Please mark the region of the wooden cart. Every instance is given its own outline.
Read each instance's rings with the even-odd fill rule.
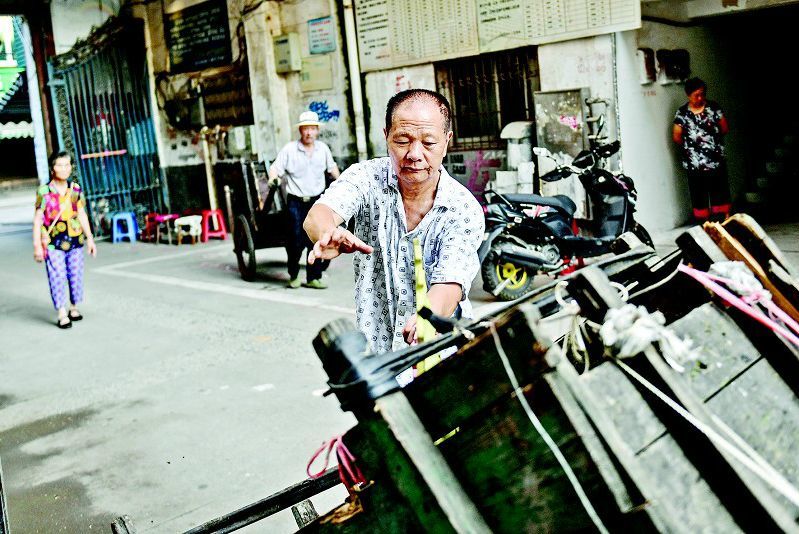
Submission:
[[[638,241],[621,242],[619,255],[566,277],[565,292],[556,285],[544,287],[480,322],[463,325],[428,342],[393,353],[370,355],[365,338],[348,321],[338,320],[323,329],[313,343],[329,378],[330,391],[359,422],[342,436],[363,481],[347,485],[351,495],[341,507],[301,525],[303,532],[345,533],[376,532],[713,532],[796,531],[799,520],[799,351],[749,317],[735,311],[677,268],[686,263],[702,270],[727,257],[701,227],[681,235],[678,250],[662,259]],[[669,332],[693,339],[696,359],[682,370],[669,363],[667,350],[656,341],[629,357],[602,343],[597,330],[609,309],[624,305],[610,281],[623,285],[632,304],[663,311]],[[227,532],[300,502],[336,483],[330,470],[314,481],[307,481],[190,531],[194,534]],[[549,341],[543,325],[570,295],[580,307],[579,316],[587,320],[581,357]],[[458,351],[402,388],[393,378],[401,371],[449,347]],[[774,263],[782,256],[769,248],[767,256]]]
[[[228,208],[233,220],[233,235],[234,251],[237,257],[238,268],[242,278],[247,281],[254,281],[257,272],[256,250],[277,247],[284,247],[288,233],[288,219],[280,193],[279,185],[271,188],[268,184],[267,165],[263,162],[243,162],[240,182],[233,184],[228,202]]]

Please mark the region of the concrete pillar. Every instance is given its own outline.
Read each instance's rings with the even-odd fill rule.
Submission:
[[[294,131],[289,113],[289,102],[285,79],[276,72],[273,37],[282,34],[279,3],[271,0],[261,4],[255,12],[245,19],[245,27],[253,108],[255,136],[253,143],[255,149],[261,159],[270,161],[274,159],[282,146],[293,138]]]

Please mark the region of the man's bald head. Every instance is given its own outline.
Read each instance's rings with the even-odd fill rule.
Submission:
[[[448,101],[444,96],[437,92],[424,89],[409,89],[395,94],[388,102],[386,110],[385,125],[386,131],[390,131],[392,125],[394,113],[399,106],[404,103],[413,100],[428,100],[434,103],[439,109],[442,116],[444,133],[451,131],[451,118],[452,114],[451,107]]]

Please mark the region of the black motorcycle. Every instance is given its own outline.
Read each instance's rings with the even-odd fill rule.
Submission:
[[[538,274],[560,275],[570,271],[582,264],[583,259],[602,255],[610,252],[611,243],[624,232],[632,232],[646,245],[653,246],[651,238],[646,230],[633,218],[637,195],[632,177],[605,170],[606,161],[619,150],[619,142],[615,141],[580,152],[569,165],[559,165],[539,178],[545,182],[554,182],[577,174],[587,194],[594,217],[578,229],[574,216],[577,205],[566,195],[543,196],[532,194],[503,194],[490,190],[485,191],[486,237],[478,252],[481,263],[484,289],[503,300],[515,300],[531,290],[534,276]],[[534,152],[540,156],[553,158],[547,149],[534,148]]]

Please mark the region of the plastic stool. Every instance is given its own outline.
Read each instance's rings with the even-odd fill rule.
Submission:
[[[140,238],[143,241],[153,241],[156,243],[160,243],[165,231],[170,246],[172,242],[172,234],[170,222],[178,218],[179,214],[163,214],[152,212],[146,215],[145,220],[145,228],[142,230]]]
[[[218,209],[214,210],[202,210],[202,242],[207,242],[209,238],[220,238],[224,241],[227,237],[227,232],[222,211]],[[213,221],[213,227],[216,229],[211,229],[209,223],[209,222]]]
[[[177,218],[174,221],[177,239],[177,245],[181,244],[183,237],[188,236],[192,237],[192,244],[196,244],[197,238],[201,238],[202,234],[202,216],[198,215],[190,215]]]
[[[122,242],[122,240],[126,238],[132,243],[137,240],[138,229],[135,214],[132,212],[120,212],[113,215],[111,223],[112,229],[112,243]]]

